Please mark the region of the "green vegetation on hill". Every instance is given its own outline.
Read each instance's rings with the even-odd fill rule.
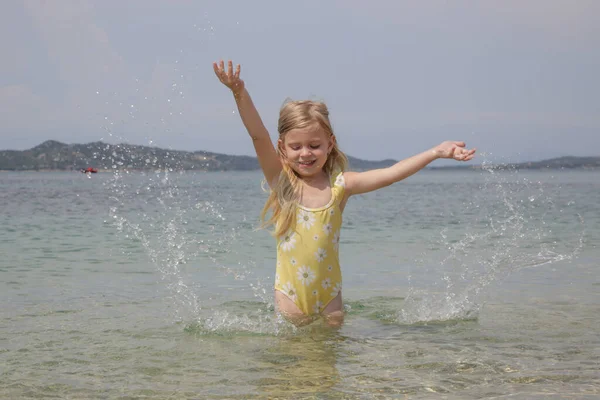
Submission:
[[[492,165],[486,165],[486,168],[501,169],[528,169],[532,170],[547,169],[600,169],[600,157],[585,157],[565,156],[562,157],[533,162],[511,163]],[[431,167],[431,169],[470,169],[479,170],[484,167],[481,165],[477,165],[459,164],[454,166],[436,167]]]
[[[65,144],[57,141],[49,140],[31,149],[22,151],[6,150],[0,152],[0,170],[22,171],[31,170],[79,170],[92,167],[102,170],[119,169],[140,170],[163,169],[208,171],[218,171],[237,170],[241,171],[256,170],[260,168],[256,157],[228,155],[201,151],[190,152],[186,151],[169,150],[153,147],[125,144],[119,144],[113,145],[101,142],[94,142],[86,144]],[[394,164],[395,160],[367,161],[349,157],[352,168],[358,170],[384,167]]]
[[[0,152],[0,170],[20,171],[37,170],[79,170],[91,167],[101,170],[121,169],[136,170],[169,169],[178,170],[223,171],[233,170],[244,171],[260,169],[256,157],[228,155],[201,151],[191,152],[187,151],[169,150],[153,147],[125,144],[112,145],[98,141],[86,144],[65,144],[57,141],[49,140],[31,149],[22,151],[6,150]],[[554,168],[583,168],[596,169],[600,168],[600,157],[562,157],[543,161],[498,165],[493,168],[539,169]],[[395,164],[395,160],[370,161],[349,157],[350,165],[353,170],[363,170],[386,167]],[[433,167],[433,169],[480,169],[482,166],[461,164],[456,166],[440,167]]]

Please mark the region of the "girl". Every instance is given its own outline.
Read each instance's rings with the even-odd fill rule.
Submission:
[[[227,67],[221,62],[213,64],[214,71],[221,82],[233,92],[241,118],[253,142],[258,160],[270,189],[270,195],[261,214],[262,227],[274,226],[274,234],[277,239],[277,263],[275,285],[275,301],[278,311],[297,326],[307,325],[321,315],[331,327],[340,327],[344,317],[341,290],[341,274],[338,251],[343,208],[350,196],[377,190],[408,177],[438,158],[452,158],[461,162],[473,159],[475,149],[467,150],[463,142],[447,141],[429,150],[399,162],[391,167],[363,172],[346,172],[347,158],[339,149],[329,119],[329,114],[325,104],[312,101],[291,101],[281,108],[278,127],[279,135],[276,149],[240,77],[240,64],[234,69],[230,60]]]

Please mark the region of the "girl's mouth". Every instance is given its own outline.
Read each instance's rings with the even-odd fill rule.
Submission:
[[[317,160],[314,160],[310,161],[299,161],[298,164],[300,168],[308,168],[314,165],[316,161]]]

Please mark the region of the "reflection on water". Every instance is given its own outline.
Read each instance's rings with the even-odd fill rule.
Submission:
[[[305,328],[302,334],[286,337],[278,337],[271,347],[267,348],[256,357],[255,368],[263,368],[264,374],[261,378],[252,381],[258,392],[270,398],[289,398],[290,394],[298,397],[305,396],[317,396],[324,395],[333,387],[341,381],[336,367],[337,359],[337,347],[341,337],[338,333],[318,323],[310,328]]]

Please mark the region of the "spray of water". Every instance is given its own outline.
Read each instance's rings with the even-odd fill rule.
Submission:
[[[491,285],[503,280],[520,269],[538,267],[552,263],[574,259],[583,247],[585,234],[583,217],[568,210],[573,203],[560,197],[560,188],[551,187],[549,182],[535,182],[519,175],[519,170],[501,169],[484,164],[481,173],[486,175],[484,182],[473,196],[473,200],[465,206],[466,233],[458,234],[446,228],[440,230],[440,237],[435,246],[445,250],[433,273],[441,274],[433,286],[422,290],[412,286],[402,308],[397,315],[397,322],[407,324],[440,321],[476,319],[484,303],[486,291]],[[561,223],[574,224],[580,225],[580,231],[572,242],[566,243],[558,238],[556,231]]]
[[[257,262],[237,252],[236,242],[251,240],[243,235],[251,233],[248,229],[226,219],[220,202],[211,198],[208,194],[215,191],[205,182],[195,182],[193,173],[176,172],[176,167],[148,173],[129,173],[116,169],[112,177],[105,185],[111,195],[110,220],[123,240],[123,251],[129,251],[131,242],[140,245],[159,274],[169,295],[165,300],[176,322],[187,324],[186,330],[204,334],[221,334],[234,331],[277,334],[289,330],[289,325],[274,313],[272,294],[255,274]],[[219,270],[220,276],[242,282],[258,301],[249,308],[215,303],[207,304],[206,296],[199,298],[199,292],[206,289],[202,281],[215,272]],[[217,302],[226,298],[215,294]]]

